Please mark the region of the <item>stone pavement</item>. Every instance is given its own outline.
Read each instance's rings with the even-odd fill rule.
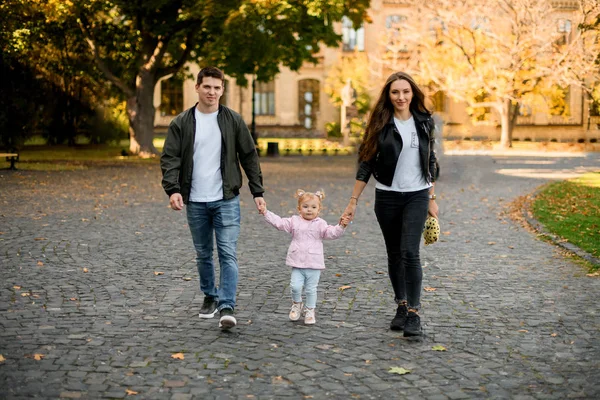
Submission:
[[[86,170],[61,172],[0,171],[0,399],[43,398],[244,399],[403,398],[426,399],[500,398],[531,399],[600,398],[600,357],[598,300],[600,279],[587,277],[582,268],[506,217],[505,206],[517,196],[531,192],[542,183],[600,165],[599,154],[570,158],[485,156],[444,156],[437,191],[441,210],[442,242],[423,248],[424,282],[422,318],[426,335],[423,340],[407,340],[387,328],[395,311],[383,243],[373,212],[374,186],[372,181],[361,198],[355,221],[340,240],[325,242],[327,270],[322,274],[315,327],[288,321],[290,269],[283,264],[290,237],[263,223],[246,188],[242,194],[243,223],[239,247],[240,279],[236,327],[230,332],[220,332],[217,319],[201,321],[197,316],[203,297],[199,290],[190,236],[183,213],[171,211],[161,187],[158,164],[93,166]],[[296,188],[326,191],[324,218],[334,224],[344,208],[354,181],[355,159],[348,157],[262,159],[269,208],[283,216],[294,211]],[[412,371],[404,376],[388,372],[395,366]],[[433,346],[443,346],[447,351],[435,351]],[[171,357],[183,352],[183,360]]]

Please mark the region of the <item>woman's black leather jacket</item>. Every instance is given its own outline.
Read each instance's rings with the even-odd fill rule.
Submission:
[[[398,159],[403,147],[403,143],[395,125],[392,118],[378,135],[378,144],[375,156],[370,160],[360,162],[356,176],[356,180],[367,182],[372,174],[377,181],[387,186],[391,186],[395,172]],[[434,149],[434,123],[430,114],[413,112],[413,116],[419,140],[419,146],[420,160],[423,177],[425,181],[430,183],[435,181],[436,157]]]

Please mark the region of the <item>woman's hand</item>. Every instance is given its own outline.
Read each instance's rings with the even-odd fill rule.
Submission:
[[[356,207],[357,205],[355,201],[351,200],[344,211],[343,215],[342,213],[342,218],[347,218],[348,223],[352,221],[355,215]]]
[[[437,219],[438,219],[438,213],[439,211],[438,206],[435,200],[434,199],[430,199],[429,202],[428,214],[432,216]]]

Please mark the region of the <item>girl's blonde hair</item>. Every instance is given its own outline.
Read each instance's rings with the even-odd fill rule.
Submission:
[[[325,196],[323,189],[321,189],[313,193],[311,192],[307,192],[302,189],[297,189],[295,196],[298,200],[298,207],[300,207],[302,202],[306,199],[310,197],[314,197],[318,199],[319,201],[319,205],[321,208],[322,204],[321,203]]]

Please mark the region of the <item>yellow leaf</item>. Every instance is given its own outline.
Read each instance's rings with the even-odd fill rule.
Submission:
[[[497,243],[495,242],[491,241],[486,244],[490,245],[494,245]]]
[[[525,333],[528,333],[528,330],[522,329],[517,332]]]
[[[549,336],[554,337],[558,336],[558,334],[557,333],[553,333]]]
[[[12,287],[15,289],[18,290],[22,289],[21,288],[21,286],[16,285]]]
[[[183,360],[184,358],[184,354],[182,353],[175,353],[171,355],[171,358]]]
[[[388,370],[389,373],[393,373],[401,375],[407,374],[412,372],[411,371],[401,367],[393,367]]]
[[[341,277],[343,275],[339,273],[338,273],[334,275],[337,277]]]
[[[164,272],[161,272],[155,271],[154,274],[156,276],[160,275],[164,275]]]
[[[343,291],[352,287],[353,286],[347,285],[345,285],[338,288],[341,291]]]
[[[138,392],[128,389],[125,390],[127,395],[129,396],[130,395],[137,395],[138,393]]]
[[[190,281],[193,279],[189,277],[184,277],[183,280],[186,281]]]
[[[36,241],[40,241],[47,240],[46,238],[42,237],[38,237],[33,239]]]
[[[42,266],[45,264],[41,261],[38,261],[37,264],[38,266]]]
[[[24,297],[30,296],[30,294],[28,293],[21,293],[21,296]]]
[[[432,292],[437,290],[436,288],[430,287],[425,287],[424,290],[428,292]]]
[[[432,347],[432,350],[437,351],[444,351],[448,350],[443,346],[441,345],[437,345]]]
[[[69,299],[72,301],[76,301],[78,299],[74,297],[73,297]]]
[[[39,361],[45,357],[43,354],[42,354],[37,353],[33,355],[33,358],[38,361]]]
[[[83,268],[83,272],[86,273],[90,272],[89,271],[88,268]]]
[[[0,363],[4,362],[6,359],[2,356],[4,355],[0,354]]]

